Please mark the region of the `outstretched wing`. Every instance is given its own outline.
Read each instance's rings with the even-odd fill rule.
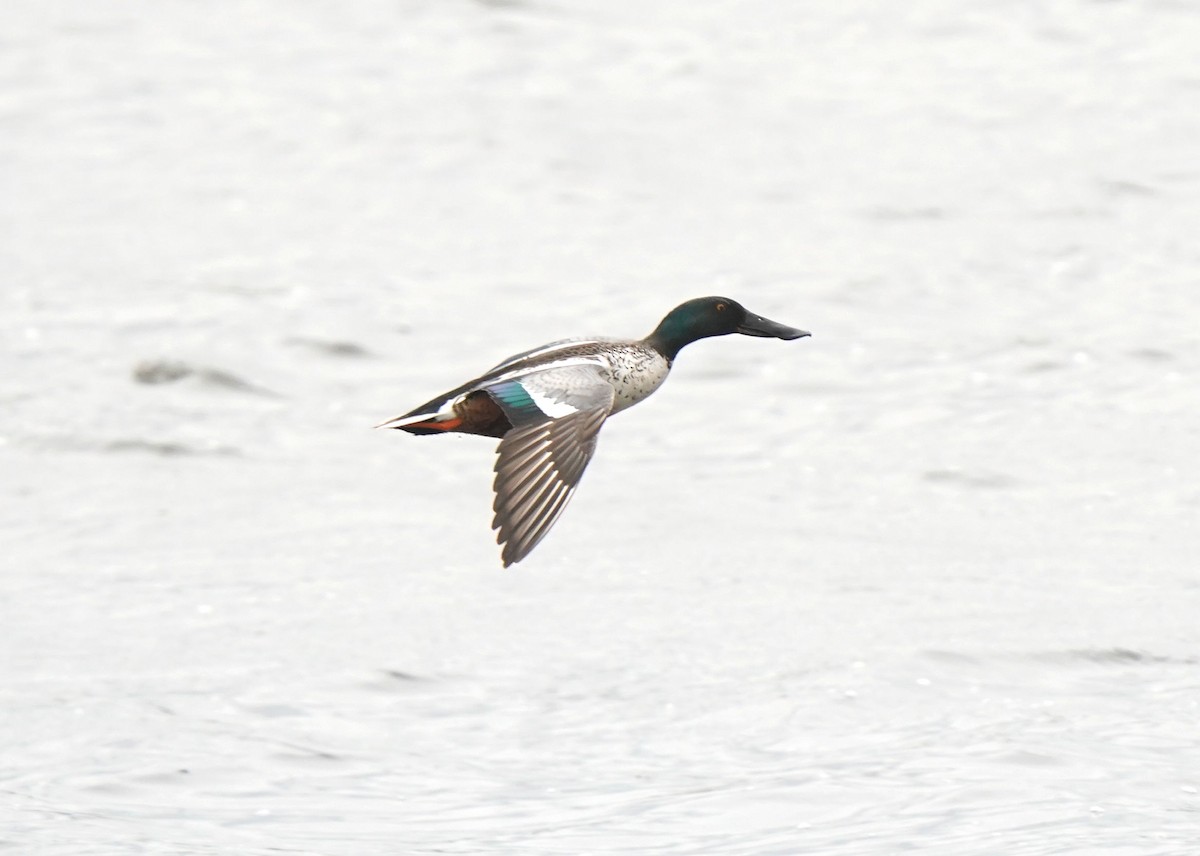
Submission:
[[[594,364],[549,368],[489,387],[488,391],[507,413],[514,426],[500,442],[497,451],[493,529],[499,529],[497,542],[503,545],[502,557],[505,567],[522,559],[537,545],[560,516],[573,493],[595,449],[597,432],[611,411],[615,392]]]

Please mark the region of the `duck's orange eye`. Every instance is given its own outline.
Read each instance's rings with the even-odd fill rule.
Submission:
[[[726,308],[726,304],[724,303],[718,303],[715,307],[717,311],[724,311]]]

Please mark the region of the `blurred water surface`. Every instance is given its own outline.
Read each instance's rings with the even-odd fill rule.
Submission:
[[[1200,633],[1197,284],[1200,267],[1200,9],[1185,2],[657,3],[441,2],[15,3],[0,36],[0,315],[5,343],[0,381],[0,656],[0,844],[15,853],[455,853],[1192,854],[1200,844]],[[415,438],[367,429],[521,349],[571,334],[643,335],[677,301],[719,292],[815,336],[795,343],[738,338],[696,344],[652,400],[611,422],[573,507],[528,561],[502,572],[489,532],[491,443],[475,438]]]

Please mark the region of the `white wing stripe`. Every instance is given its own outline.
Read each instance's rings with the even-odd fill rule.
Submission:
[[[528,385],[522,385],[534,403],[545,415],[553,419],[577,412],[577,408],[563,401],[557,400]]]
[[[574,366],[582,366],[586,365],[606,367],[608,363],[599,357],[571,357],[555,361],[551,369],[555,369]],[[526,367],[514,367],[497,376],[487,378],[487,384],[497,383],[514,378],[528,375],[530,370]]]

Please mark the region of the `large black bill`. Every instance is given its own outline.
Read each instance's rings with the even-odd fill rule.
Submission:
[[[807,331],[790,327],[747,312],[746,319],[737,327],[737,332],[746,335],[761,337],[771,337],[786,340],[791,340],[812,335]]]

